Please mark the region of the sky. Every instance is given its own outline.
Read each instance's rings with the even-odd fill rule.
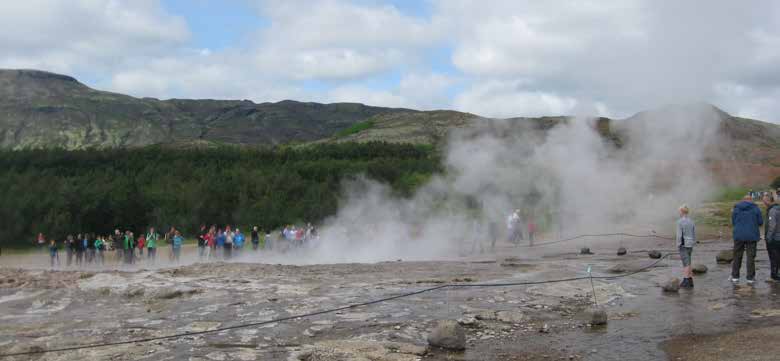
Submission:
[[[288,99],[321,102],[358,102],[372,105],[421,109],[451,109],[494,117],[557,115],[594,115],[622,117],[670,103],[709,102],[735,115],[780,123],[780,12],[780,2],[765,0],[746,3],[726,0],[673,1],[605,0],[586,1],[336,0],[277,1],[241,0],[29,0],[0,2],[0,68],[32,68],[68,74],[97,89],[119,92],[139,97],[241,99],[264,102]]]

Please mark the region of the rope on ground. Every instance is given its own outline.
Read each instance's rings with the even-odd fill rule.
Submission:
[[[492,283],[478,283],[468,284],[456,283],[444,284],[437,286],[365,302],[303,314],[278,318],[269,320],[235,325],[201,331],[180,333],[164,336],[160,336],[121,341],[91,344],[49,349],[35,349],[23,352],[0,354],[1,358],[80,350],[122,345],[152,342],[220,332],[237,329],[260,326],[293,320],[312,317],[382,303],[449,288],[480,288],[499,287],[522,286],[569,282],[590,279],[589,275],[562,279],[535,281]],[[632,272],[613,276],[597,276],[592,279],[617,279],[631,276],[654,267],[664,259],[672,255],[670,252],[655,261]]]
[[[519,246],[515,248],[531,248],[544,246],[554,244],[566,242],[583,238],[603,237],[616,236],[620,236],[638,238],[655,238],[667,240],[674,240],[674,237],[663,236],[654,234],[644,235],[639,235],[627,233],[611,233],[607,234],[592,234],[578,235],[573,237],[539,243],[532,245]]]

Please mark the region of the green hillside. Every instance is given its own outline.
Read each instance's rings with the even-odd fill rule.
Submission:
[[[403,110],[368,106],[354,103],[323,104],[289,101],[257,104],[250,101],[218,100],[160,100],[149,98],[139,98],[91,89],[72,77],[34,70],[0,70],[0,147],[8,149],[47,148],[82,149],[92,147],[133,147],[153,144],[198,141],[238,144],[257,144],[268,145],[315,140],[327,137],[378,114],[397,112]]]

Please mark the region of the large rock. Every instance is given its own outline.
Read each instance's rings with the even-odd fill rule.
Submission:
[[[693,273],[698,274],[703,274],[707,272],[708,271],[708,267],[706,265],[700,264],[695,264],[697,265],[693,265],[692,270]]]
[[[617,254],[618,256],[622,256],[627,254],[627,252],[626,248],[622,247],[620,247],[619,249],[618,247]]]
[[[608,320],[608,316],[606,311],[602,308],[598,307],[591,307],[586,309],[580,314],[580,318],[585,322],[592,325],[603,325],[607,324]]]
[[[519,323],[525,320],[525,316],[522,312],[516,311],[498,311],[496,314],[496,319],[501,322],[514,324]]]
[[[466,342],[465,330],[456,321],[450,320],[445,320],[439,322],[429,335],[428,338],[428,342],[431,346],[454,350],[465,350]]]
[[[732,250],[723,250],[725,251],[720,251],[716,256],[716,262],[720,264],[728,264],[732,262],[734,258],[734,255]]]
[[[163,289],[159,290],[155,295],[155,298],[162,299],[172,299],[181,297],[189,295],[193,295],[202,292],[201,290],[189,287],[183,286],[182,287]]]
[[[630,265],[624,264],[620,263],[622,264],[617,264],[607,269],[607,272],[612,273],[624,273],[628,272],[633,269]]]
[[[648,252],[648,256],[652,259],[660,259],[662,256],[661,252],[656,250],[652,250]]]
[[[124,293],[125,297],[132,298],[140,296],[143,296],[145,292],[144,288],[140,286],[135,286],[127,289]]]
[[[584,248],[581,248],[580,253],[582,255],[591,255],[593,254],[590,249],[591,248],[586,247],[582,247]]]
[[[489,310],[484,310],[486,311],[481,311],[475,315],[475,319],[483,321],[493,321],[497,320],[497,316],[495,311]]]
[[[675,277],[676,278],[672,278],[662,285],[662,288],[664,292],[675,293],[679,291],[680,280],[679,279]]]

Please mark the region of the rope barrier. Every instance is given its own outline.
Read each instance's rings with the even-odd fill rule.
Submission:
[[[639,235],[627,233],[610,233],[608,234],[592,234],[578,235],[573,237],[557,240],[550,241],[539,243],[533,245],[517,246],[514,248],[531,248],[540,247],[548,245],[566,242],[583,238],[604,237],[616,236],[620,236],[636,238],[655,238],[667,240],[674,240],[674,238],[672,237],[656,235]]]

